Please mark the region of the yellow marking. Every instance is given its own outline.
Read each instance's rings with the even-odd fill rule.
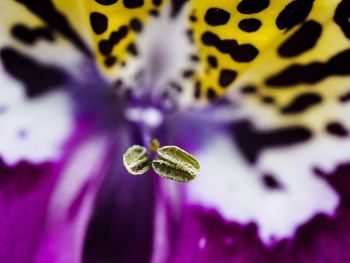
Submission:
[[[142,7],[130,9],[123,6],[123,2],[119,1],[112,5],[106,6],[98,4],[97,1],[85,0],[85,4],[87,12],[87,16],[89,17],[90,13],[95,12],[101,13],[107,16],[108,20],[108,29],[102,35],[96,35],[92,30],[90,25],[90,33],[95,44],[94,48],[97,60],[99,63],[101,71],[105,74],[107,78],[113,81],[117,78],[118,72],[121,66],[121,61],[126,61],[130,56],[126,50],[126,49],[130,43],[134,42],[138,34],[131,30],[129,26],[130,22],[133,18],[139,19],[142,23],[144,27],[150,15],[149,12],[156,9],[161,10],[162,8],[168,1],[163,1],[162,5],[156,8],[156,7],[152,2],[152,0],[145,0]],[[98,46],[100,41],[109,39],[110,35],[113,31],[118,31],[121,26],[128,26],[128,35],[116,45],[113,48],[111,55],[117,57],[119,63],[114,66],[109,68],[104,65],[105,58],[99,51]]]

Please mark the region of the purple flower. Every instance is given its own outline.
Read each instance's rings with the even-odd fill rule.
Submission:
[[[13,263],[31,262],[40,263],[112,262],[193,263],[330,262],[341,263],[350,261],[350,195],[349,84],[349,1],[255,1],[141,1],[91,0],[81,1],[47,0],[1,0],[0,9],[0,262]],[[123,153],[133,145],[147,146],[154,137],[163,145],[175,145],[194,155],[201,162],[201,171],[194,181],[185,184],[164,179],[153,172],[137,176],[129,175],[123,164]]]

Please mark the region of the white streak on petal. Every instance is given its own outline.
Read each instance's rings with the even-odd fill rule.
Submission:
[[[332,188],[323,180],[312,173],[311,163],[319,164],[321,168],[328,168],[338,160],[346,160],[346,156],[349,156],[350,141],[348,147],[344,147],[344,141],[325,139],[317,142],[312,142],[308,148],[302,147],[291,147],[276,151],[268,151],[262,155],[257,168],[247,164],[231,139],[226,134],[213,138],[207,148],[197,154],[202,166],[201,173],[194,182],[189,185],[189,195],[190,203],[203,205],[207,207],[217,209],[226,219],[246,223],[254,222],[258,225],[260,237],[267,243],[293,235],[297,228],[309,220],[318,213],[333,214],[338,204],[339,198]],[[283,184],[284,189],[272,191],[266,188],[261,181],[261,175],[264,171],[271,173]]]
[[[199,248],[203,250],[204,249],[205,249],[207,243],[207,239],[205,237],[201,237],[199,240],[198,244]]]
[[[95,197],[104,176],[103,176],[109,168],[107,164],[109,151],[108,142],[105,137],[99,137],[91,138],[84,144],[80,145],[74,154],[73,158],[69,160],[67,165],[63,171],[61,178],[52,197],[49,209],[50,213],[47,219],[46,234],[42,240],[42,249],[38,253],[36,262],[41,263],[52,262],[56,263],[77,262],[82,262],[82,254],[70,254],[60,253],[60,250],[82,251],[84,238],[83,237],[86,233],[87,224],[93,208]],[[69,217],[72,205],[79,196],[88,182],[90,184],[79,206],[74,217]],[[46,251],[52,251],[51,254]]]
[[[171,244],[167,237],[171,236],[174,233],[171,233],[172,227],[181,217],[182,204],[181,199],[184,194],[182,189],[179,188],[177,182],[169,181],[162,181],[157,190],[156,195],[155,213],[154,218],[153,224],[154,230],[153,247],[158,249],[153,250],[151,261],[153,263],[162,263],[167,261],[168,256],[172,250]]]
[[[197,49],[190,41],[186,32],[188,29],[188,20],[189,4],[185,4],[180,14],[176,17],[171,17],[171,5],[165,7],[157,18],[151,17],[144,29],[139,35],[136,43],[140,53],[137,59],[130,59],[125,67],[121,69],[115,68],[115,74],[111,74],[111,76],[117,75],[121,77],[125,86],[135,87],[135,94],[139,95],[144,93],[149,94],[154,101],[158,101],[165,98],[160,98],[165,91],[170,91],[170,83],[175,82],[179,84],[182,88],[182,92],[171,92],[171,97],[177,100],[179,108],[193,103],[193,82],[189,80],[183,80],[183,70],[195,69],[195,63],[190,61],[190,54],[197,54]],[[142,72],[142,78],[137,77]]]
[[[169,228],[167,220],[167,212],[166,205],[160,201],[157,201],[156,206],[157,208],[154,217],[154,225],[155,231],[154,240],[153,244],[156,249],[153,250],[152,258],[151,262],[154,263],[162,263],[170,251],[168,239],[167,241],[166,237],[170,234],[168,230]],[[157,200],[159,199],[158,197]]]
[[[68,208],[67,206],[71,205],[75,199],[80,189],[84,182],[90,177],[91,180],[95,179],[94,176],[98,176],[101,169],[102,162],[105,162],[105,158],[102,158],[106,155],[107,141],[105,138],[99,138],[97,137],[92,139],[85,144],[78,148],[73,158],[69,162],[65,168],[63,172],[62,179],[60,183],[61,187],[59,186],[60,191],[55,193],[55,195],[53,198],[52,205],[55,208],[51,211],[56,211],[56,215],[60,213],[65,214]]]
[[[68,95],[61,91],[55,91],[39,97],[31,99],[26,98],[23,87],[16,82],[9,79],[0,67],[0,107],[4,107],[4,112],[0,113],[0,156],[7,164],[15,164],[23,159],[35,163],[40,163],[49,160],[59,159],[61,153],[62,147],[70,135],[73,129],[73,115],[70,101]]]

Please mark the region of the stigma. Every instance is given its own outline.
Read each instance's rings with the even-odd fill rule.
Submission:
[[[160,126],[163,122],[164,120],[164,116],[162,112],[158,109],[154,107],[145,107],[147,108],[141,107],[131,107],[126,109],[124,114],[126,119],[131,122],[140,123],[141,123],[150,128],[156,128]]]

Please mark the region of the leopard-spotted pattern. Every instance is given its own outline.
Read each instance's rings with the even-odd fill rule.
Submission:
[[[248,161],[253,163],[258,160],[259,152],[266,148],[305,143],[326,136],[339,140],[348,138],[350,126],[350,30],[350,0],[235,0],[231,1],[201,0],[182,1],[178,0],[93,0],[75,1],[55,0],[47,1],[44,5],[38,0],[3,0],[0,4],[0,33],[7,37],[0,41],[2,63],[9,72],[33,90],[27,93],[34,95],[46,90],[28,84],[31,80],[11,66],[17,60],[40,69],[46,69],[50,63],[50,74],[65,68],[74,73],[76,69],[64,58],[64,52],[71,52],[70,58],[77,61],[83,56],[96,58],[101,72],[116,89],[131,89],[142,88],[142,84],[152,86],[156,80],[139,82],[146,70],[170,68],[159,76],[153,72],[161,80],[160,84],[163,98],[175,95],[189,105],[213,103],[224,96],[229,100],[233,100],[251,115],[250,122],[244,122],[235,134]],[[157,43],[170,38],[174,35],[181,35],[180,43],[172,42],[173,58],[181,58],[177,66],[165,65],[158,61],[151,61],[154,53],[162,53]],[[176,26],[163,28],[157,32],[158,39],[152,39],[152,33],[163,23]],[[246,142],[253,138],[261,143],[252,150]],[[43,47],[52,52],[42,53]]]

